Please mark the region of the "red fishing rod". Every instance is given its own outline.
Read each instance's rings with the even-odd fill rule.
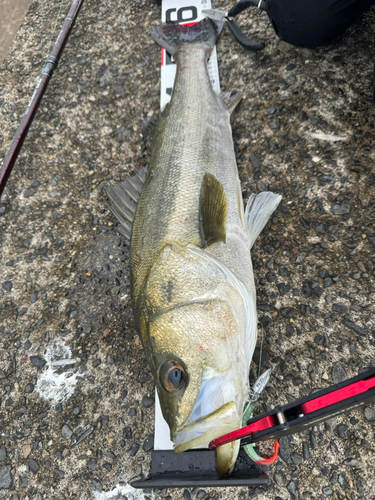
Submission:
[[[57,66],[74,24],[84,0],[74,0],[64,21],[63,25],[51,52],[47,59],[40,78],[38,82],[16,133],[4,161],[0,171],[0,197],[4,189],[10,174],[16,162],[18,156],[41,101],[46,90],[49,82],[52,77],[53,73]]]

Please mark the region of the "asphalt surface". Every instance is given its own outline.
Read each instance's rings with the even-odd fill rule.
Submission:
[[[122,180],[149,161],[150,152],[141,135],[142,120],[159,109],[160,51],[147,33],[160,19],[160,10],[152,1],[134,1],[86,2],[0,203],[0,499],[40,499],[181,498],[344,499],[375,498],[374,404],[356,410],[281,441],[281,459],[267,470],[271,480],[268,488],[193,489],[134,492],[125,483],[149,472],[153,439],[154,385],[133,323],[129,292],[129,249],[116,230],[116,223],[100,196],[101,186]],[[244,97],[233,116],[233,136],[244,197],[268,189],[283,195],[282,203],[251,251],[257,280],[259,319],[263,333],[261,362],[257,349],[251,373],[253,381],[260,361],[263,369],[273,367],[270,383],[256,410],[261,412],[357,374],[374,365],[375,341],[374,300],[375,295],[375,187],[374,118],[370,86],[374,54],[375,12],[374,8],[333,45],[316,50],[298,49],[278,41],[266,17],[255,13],[243,16],[241,24],[255,39],[267,41],[267,48],[257,55],[244,52],[226,30],[218,44],[219,71],[223,90],[245,89]],[[58,3],[44,0],[33,3],[0,70],[0,156],[4,156],[32,93],[46,55]],[[225,7],[226,2],[213,2],[214,7]],[[50,365],[56,361],[73,364]]]

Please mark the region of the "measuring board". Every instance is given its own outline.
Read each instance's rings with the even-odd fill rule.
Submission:
[[[202,20],[205,16],[202,12],[203,9],[211,8],[211,0],[162,0],[162,23],[171,22],[182,24],[192,24]],[[173,57],[163,47],[161,50],[161,85],[160,106],[162,110],[170,100],[176,72],[176,65]],[[208,71],[213,89],[216,93],[220,94],[220,85],[217,58],[216,47],[215,47],[208,62]]]
[[[179,24],[194,23],[199,21],[205,17],[201,11],[205,9],[211,8],[211,0],[162,0],[162,22],[178,22]],[[161,50],[161,91],[160,104],[161,110],[170,101],[176,72],[176,64],[172,56],[163,48]],[[155,427],[154,450],[173,450],[173,444],[170,438],[170,432],[169,427],[163,417],[157,392],[155,389]],[[216,93],[220,93],[220,86],[216,48],[215,47],[208,62],[208,71],[213,89]]]

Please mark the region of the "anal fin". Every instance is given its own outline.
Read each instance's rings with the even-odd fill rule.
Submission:
[[[279,204],[283,196],[269,192],[263,192],[257,195],[252,193],[248,201],[245,212],[245,219],[247,228],[251,242],[251,248],[259,235],[267,223],[269,219]]]
[[[117,184],[105,187],[106,201],[110,209],[120,223],[119,230],[130,242],[132,230],[132,226],[141,192],[147,176],[147,168],[142,168],[135,173],[135,175],[126,179],[122,182]]]
[[[203,178],[201,187],[200,204],[200,219],[199,224],[203,248],[220,241],[226,242],[226,225],[228,202],[223,186],[213,174],[206,173]]]

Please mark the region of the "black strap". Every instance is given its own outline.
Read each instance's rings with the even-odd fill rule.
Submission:
[[[262,10],[267,10],[267,5],[265,1],[266,0],[240,0],[239,2],[230,9],[228,13],[228,17],[234,17],[241,13],[243,11],[252,6],[258,7]]]
[[[249,39],[242,31],[232,18],[236,16],[245,10],[250,7],[257,7],[262,10],[266,10],[267,5],[265,0],[241,0],[230,9],[226,18],[227,23],[230,30],[234,37],[241,46],[248,50],[257,51],[262,50],[265,46],[265,44],[261,42],[255,42]]]
[[[252,41],[246,36],[235,22],[231,19],[227,19],[227,23],[230,30],[237,41],[237,42],[247,50],[258,51],[262,50],[266,45],[262,42],[256,42]]]

